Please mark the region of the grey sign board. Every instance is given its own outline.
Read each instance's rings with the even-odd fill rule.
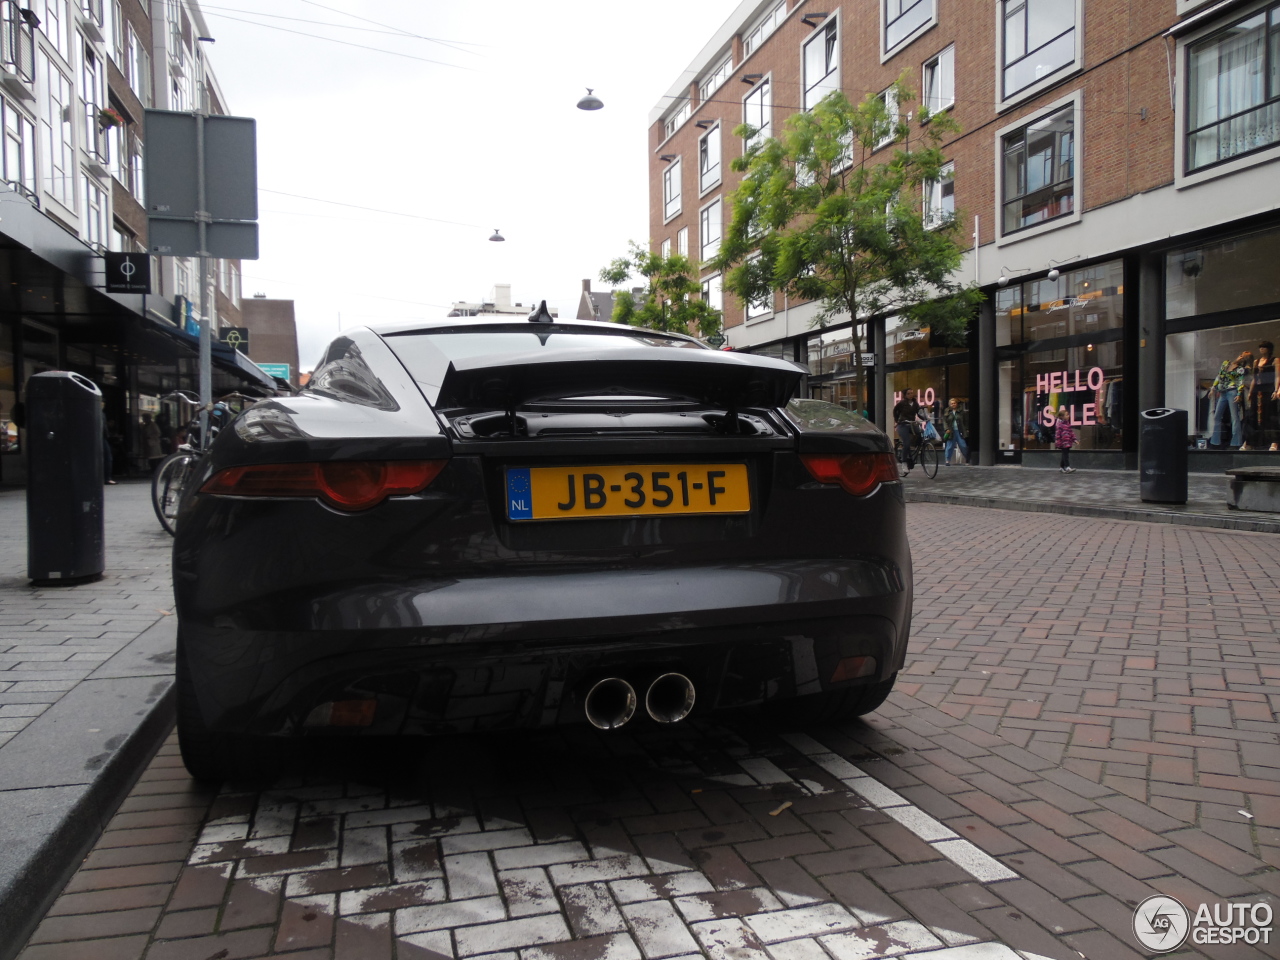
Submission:
[[[258,238],[258,224],[253,222],[215,222],[207,225],[207,242],[210,255],[216,258],[250,260],[257,259],[259,255]],[[150,218],[148,224],[148,245],[151,253],[160,256],[197,256],[199,249],[198,224],[193,220],[170,220]]]
[[[157,255],[194,256],[200,253],[197,217],[199,194],[198,118],[196,114],[161,110],[146,110],[145,168],[150,252]],[[256,165],[256,123],[253,119],[212,115],[204,118],[204,142],[205,204],[209,219],[206,249],[210,256],[231,259],[256,259],[258,255],[256,219],[258,215]]]

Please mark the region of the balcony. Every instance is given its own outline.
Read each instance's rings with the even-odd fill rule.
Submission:
[[[15,0],[0,0],[0,85],[17,99],[35,101],[35,95],[32,87],[34,80],[35,42],[34,36],[35,22],[34,14],[29,18]]]

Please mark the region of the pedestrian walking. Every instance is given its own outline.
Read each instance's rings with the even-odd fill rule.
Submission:
[[[914,389],[908,389],[904,391],[902,399],[897,402],[892,410],[897,434],[902,444],[904,458],[907,464],[908,470],[914,468],[914,441],[917,419],[920,412],[920,405],[916,399]]]
[[[150,413],[143,413],[143,435],[144,455],[148,462],[152,473],[165,457],[162,444],[162,434],[159,426],[153,419]]]
[[[958,398],[951,398],[948,407],[943,413],[944,465],[949,466],[954,453],[958,449],[963,457],[962,462],[967,465],[969,461],[969,453],[965,437],[966,427],[964,413],[959,406]]]
[[[1075,472],[1075,468],[1070,466],[1070,449],[1078,443],[1078,437],[1064,416],[1068,409],[1064,406],[1059,408],[1054,437],[1055,445],[1061,454],[1060,468],[1062,473],[1066,474]]]

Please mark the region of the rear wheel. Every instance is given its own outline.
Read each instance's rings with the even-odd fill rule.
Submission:
[[[936,477],[939,465],[939,454],[937,446],[931,442],[924,442],[920,447],[917,453],[917,459],[927,477],[931,479]]]
[[[894,451],[899,477],[904,479],[908,474],[908,467],[905,458],[901,439],[894,440]]]
[[[194,454],[184,451],[169,455],[158,467],[152,478],[152,493],[153,507],[160,522],[166,531],[171,535],[175,534],[178,511],[187,482],[193,472],[196,459]]]
[[[280,756],[279,744],[269,739],[249,737],[210,730],[200,712],[190,671],[182,645],[179,640],[176,665],[177,701],[177,728],[180,751],[185,766],[194,779],[202,781],[217,782],[228,780],[261,780],[276,775]]]
[[[839,689],[777,702],[769,706],[769,713],[782,722],[806,723],[850,719],[873,712],[883,704],[893,689],[898,674],[894,673],[885,680],[873,685]]]

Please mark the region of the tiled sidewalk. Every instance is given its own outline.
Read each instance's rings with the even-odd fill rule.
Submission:
[[[1010,466],[976,467],[959,465],[939,467],[936,478],[929,480],[917,466],[906,479],[908,498],[913,501],[998,508],[1028,512],[1046,512],[1111,519],[1135,520],[1259,532],[1280,533],[1280,515],[1228,509],[1228,479],[1225,475],[1189,474],[1187,504],[1179,505],[1142,502],[1137,471],[1081,470],[1066,476],[1058,470]]]
[[[21,936],[95,838],[172,722],[171,699],[174,628],[168,564],[172,541],[153,517],[148,484],[130,483],[105,488],[106,572],[99,582],[34,589],[26,578],[26,506],[24,490],[0,490],[0,957],[10,956]]]

